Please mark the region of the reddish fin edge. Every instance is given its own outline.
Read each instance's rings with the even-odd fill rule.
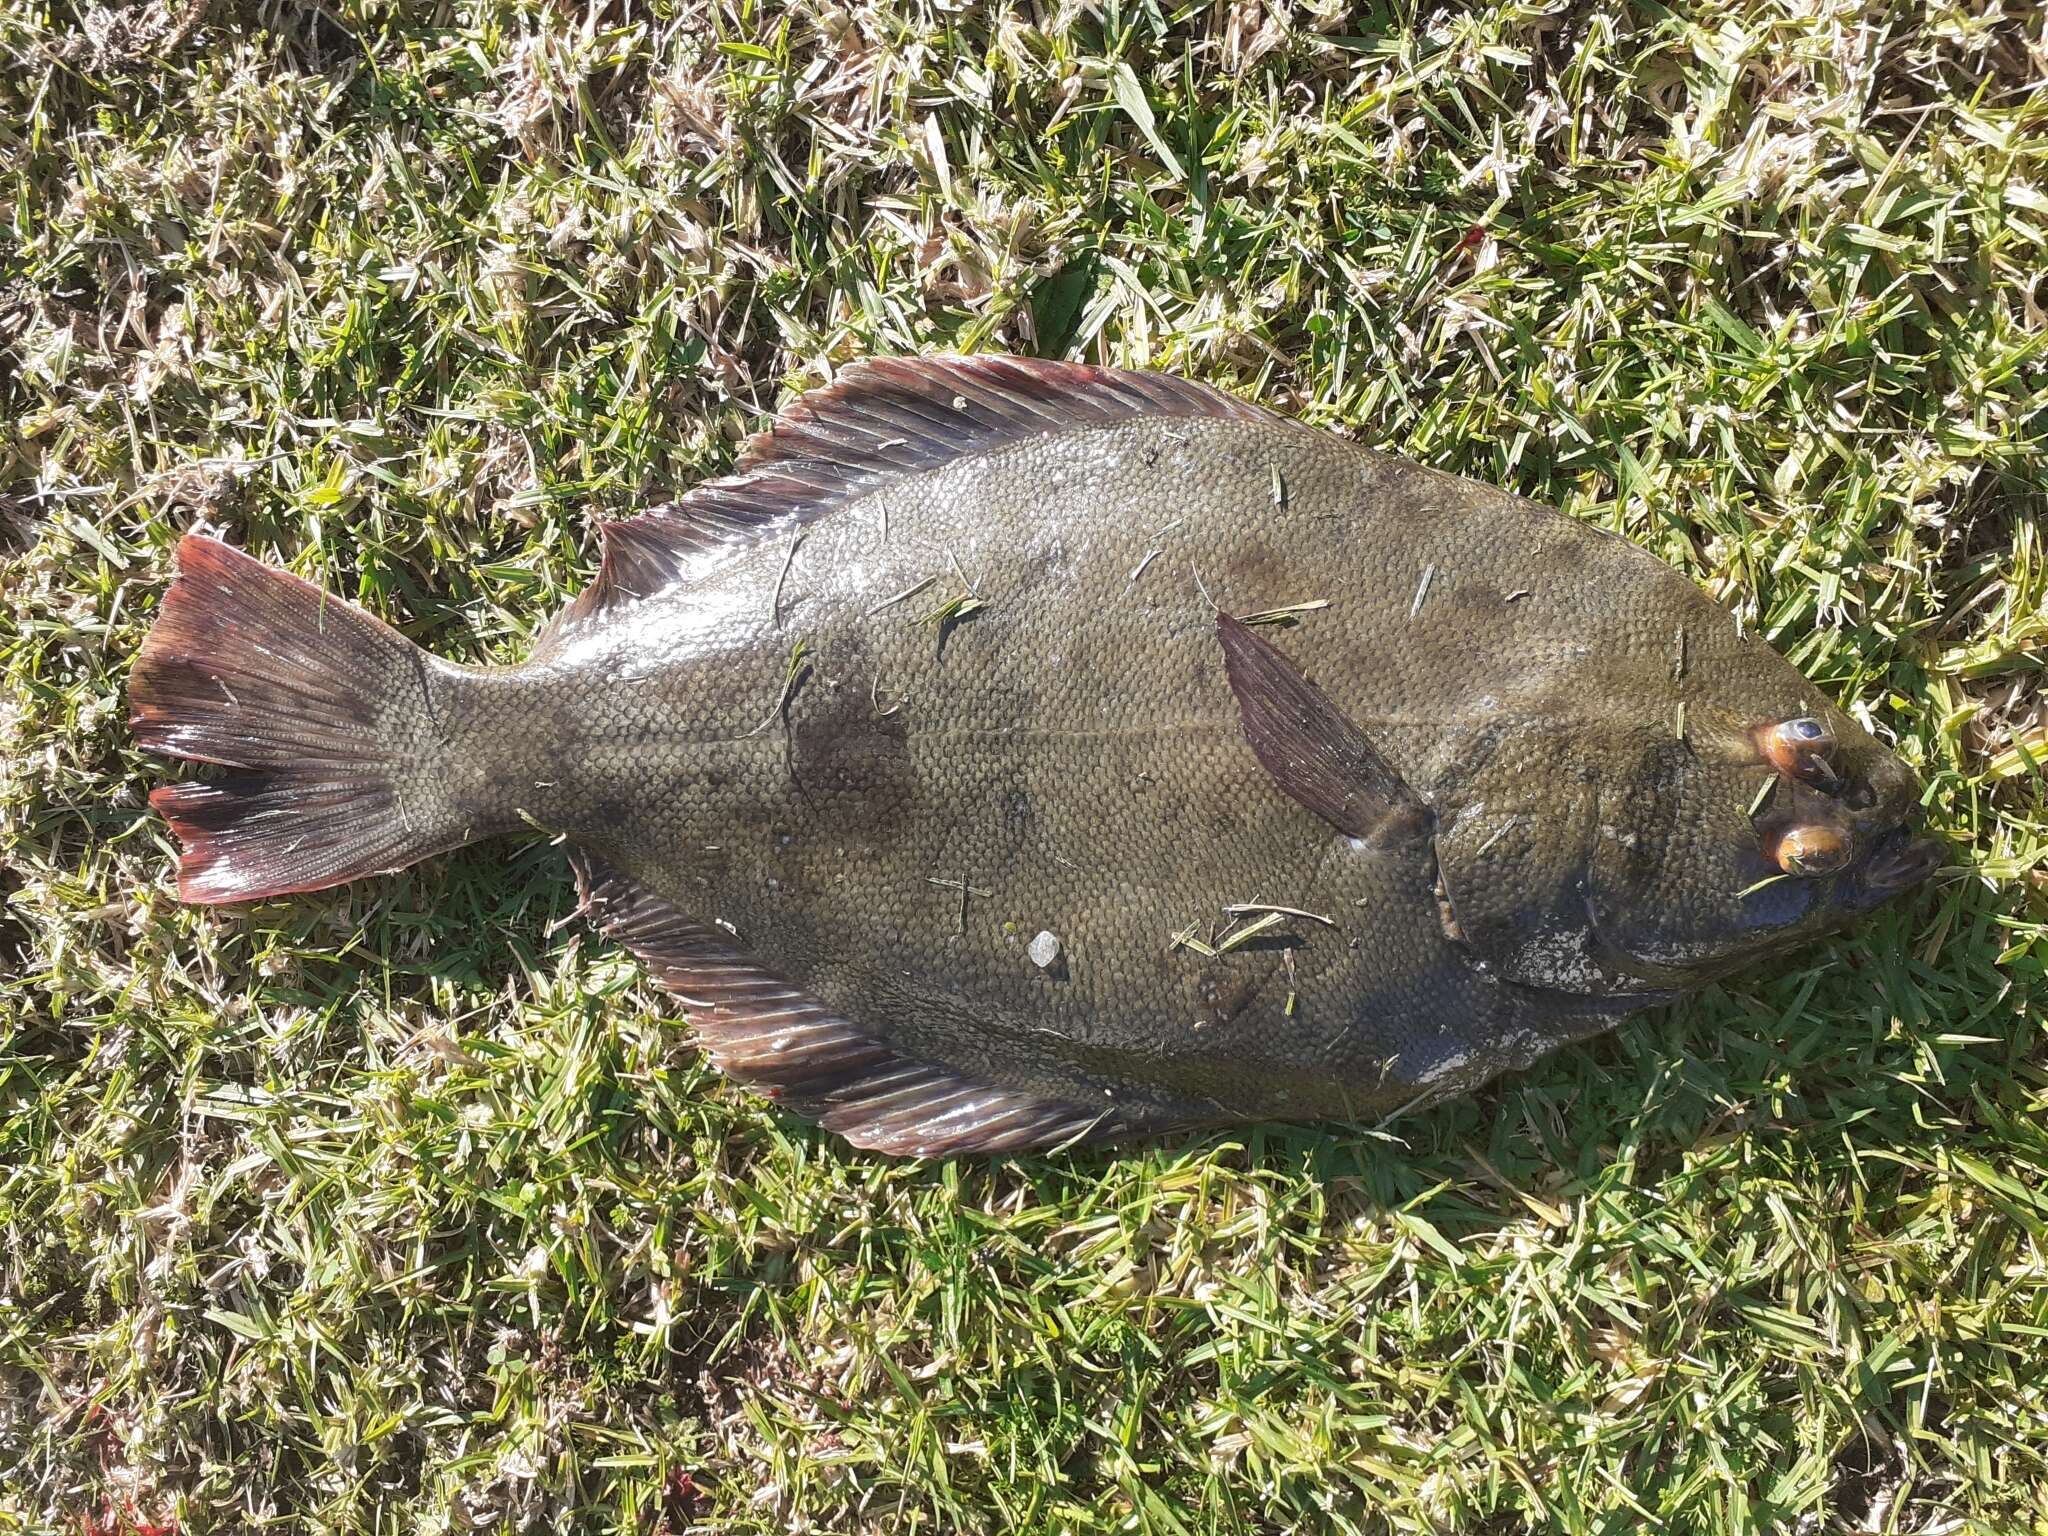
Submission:
[[[209,538],[188,534],[177,547],[175,575],[129,675],[130,720],[139,745],[160,754],[229,768],[223,779],[161,786],[149,798],[181,845],[177,874],[180,899],[201,904],[229,903],[315,890],[399,868],[468,839],[469,827],[436,815],[435,777],[417,758],[430,734],[429,658],[381,621],[298,577]]]

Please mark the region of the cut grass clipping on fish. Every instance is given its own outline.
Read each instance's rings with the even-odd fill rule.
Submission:
[[[2048,1518],[2044,794],[2048,54],[2042,7],[1733,1],[1711,7],[1191,8],[667,7],[87,5],[0,4],[0,1482],[0,1531],[419,1532],[2015,1532]],[[128,730],[124,672],[156,614],[180,534],[212,530],[463,663],[512,661],[596,569],[595,526],[720,472],[776,408],[861,356],[998,351],[1167,370],[1554,505],[1643,545],[1698,582],[1913,765],[1950,861],[1919,900],[1480,1092],[1372,1125],[1247,1130],[1005,1161],[883,1162],[720,1084],[641,967],[589,931],[543,833],[320,895],[205,913],[176,902],[168,834],[144,802],[169,776]],[[1132,597],[1155,599],[1207,552],[1173,547]],[[1417,624],[1456,622],[1443,554]],[[1137,529],[1116,583],[1166,536]]]

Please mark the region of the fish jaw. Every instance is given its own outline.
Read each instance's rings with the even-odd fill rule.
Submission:
[[[1880,841],[1859,865],[1843,876],[1837,891],[1837,903],[1852,911],[1869,910],[1905,895],[1930,878],[1946,859],[1946,846],[1937,838],[1915,833],[1902,826]]]

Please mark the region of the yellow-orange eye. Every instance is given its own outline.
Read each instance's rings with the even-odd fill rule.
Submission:
[[[1840,830],[1823,824],[1807,824],[1790,827],[1778,837],[1772,854],[1783,873],[1804,878],[1823,876],[1837,872],[1849,862],[1850,843]]]
[[[1759,748],[1765,757],[1781,774],[1810,783],[1824,785],[1835,783],[1836,776],[1827,759],[1836,744],[1833,732],[1822,720],[1812,717],[1797,717],[1758,729],[1756,735]]]

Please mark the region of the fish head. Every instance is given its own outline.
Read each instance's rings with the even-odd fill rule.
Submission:
[[[1539,739],[1530,750],[1497,752],[1470,784],[1471,804],[1491,806],[1497,814],[1441,820],[1437,846],[1448,920],[1503,979],[1553,992],[1651,1000],[1689,990],[1768,955],[1802,944],[1919,885],[1941,863],[1941,844],[1914,831],[1921,792],[1909,768],[1851,718],[1821,700],[1787,663],[1769,658],[1797,687],[1781,687],[1778,709],[1743,708],[1743,690],[1720,705],[1701,700],[1682,735],[1665,722],[1611,722]],[[1510,819],[1527,825],[1502,836]]]
[[[1644,784],[1637,848],[1655,850],[1650,859],[1624,849],[1597,849],[1589,867],[1588,923],[1595,952],[1618,975],[1684,987],[1703,983],[1764,956],[1802,944],[1919,885],[1941,862],[1941,844],[1914,831],[1921,792],[1907,765],[1831,704],[1809,702],[1801,714],[1752,722],[1740,733],[1705,731],[1701,740],[1658,749]],[[1817,744],[1788,770],[1775,760],[1769,744],[1788,735]],[[1765,743],[1762,766],[1740,749],[1744,738]]]

